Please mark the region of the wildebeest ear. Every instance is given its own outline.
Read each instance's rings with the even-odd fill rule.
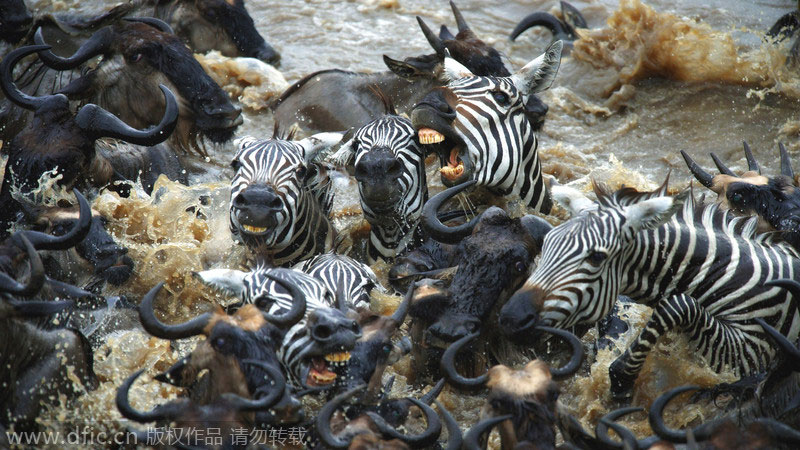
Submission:
[[[407,79],[417,77],[423,73],[422,67],[418,67],[409,62],[396,60],[391,58],[386,55],[383,55],[383,60],[390,71],[399,76]]]
[[[560,2],[562,14],[564,22],[571,26],[573,29],[578,28],[588,28],[587,22],[579,10],[570,4],[565,1]]]
[[[520,219],[521,223],[536,243],[539,248],[541,248],[543,244],[544,236],[554,227],[544,219],[534,215],[529,215],[524,216]]]
[[[244,301],[244,278],[248,273],[239,270],[221,269],[212,269],[199,272],[193,272],[193,275],[206,285],[234,296]]]
[[[511,76],[512,82],[519,91],[524,95],[532,94],[538,92],[548,89],[552,84],[557,73],[560,65],[563,44],[560,40],[551,44],[544,53],[529,63]]]
[[[304,139],[294,142],[302,149],[304,161],[308,164],[315,162],[324,157],[332,147],[341,142],[346,132],[326,132],[316,134]]]
[[[597,207],[596,203],[587,198],[585,195],[573,188],[559,185],[551,187],[551,195],[553,199],[569,212],[571,217],[574,217],[585,211],[598,208]]]
[[[451,57],[449,50],[445,50],[444,73],[446,77],[450,80],[456,80],[462,78],[469,77],[474,75],[470,70],[460,63]]]

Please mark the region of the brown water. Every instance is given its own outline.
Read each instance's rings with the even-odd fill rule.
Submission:
[[[713,167],[707,152],[715,152],[735,170],[745,169],[741,141],[748,140],[767,175],[778,172],[777,142],[783,142],[800,165],[800,119],[796,112],[800,98],[800,78],[784,67],[788,43],[778,46],[764,41],[763,33],[778,17],[796,7],[795,0],[738,1],[649,1],[647,6],[634,0],[573,1],[590,25],[562,65],[554,87],[541,96],[551,108],[539,141],[545,172],[585,189],[592,177],[616,186],[623,183],[644,188],[658,185],[672,168],[672,186],[684,187],[690,178],[678,151],[684,149],[706,168]],[[125,200],[108,193],[92,205],[111,219],[111,231],[129,248],[137,264],[134,277],[117,291],[138,297],[159,281],[167,280],[167,294],[161,293],[160,310],[178,321],[192,316],[223,299],[200,286],[190,272],[217,267],[236,267],[244,262],[241,248],[233,246],[227,224],[229,164],[233,145],[212,150],[209,164],[216,169],[191,188],[163,181],[158,199],[143,196]],[[431,52],[413,17],[420,14],[433,28],[444,22],[454,31],[455,24],[446,1],[409,0],[309,1],[285,0],[248,0],[247,6],[266,39],[282,53],[281,73],[290,84],[311,71],[333,68],[361,71],[385,71],[380,55],[399,58]],[[79,398],[77,407],[55,408],[47,417],[71,420],[120,418],[112,402],[115,388],[136,368],[149,367],[151,375],[171,364],[179,355],[164,342],[133,331],[114,336],[95,358],[102,387]],[[551,40],[546,30],[529,30],[512,43],[506,37],[516,22],[530,12],[544,9],[556,13],[555,1],[506,1],[460,0],[459,6],[476,34],[503,52],[510,67],[518,68],[539,54]],[[242,96],[245,120],[239,135],[271,136],[273,120],[265,106],[285,86],[284,81],[219,56],[197,57],[210,66],[229,93]],[[654,397],[672,386],[693,383],[709,386],[732,378],[713,374],[692,356],[682,337],[667,336],[650,357],[639,382],[634,404],[648,406]],[[606,352],[590,357],[586,372],[563,385],[562,400],[589,428],[615,404],[609,400],[607,368],[615,356]],[[336,226],[364,233],[353,182],[339,178]],[[175,396],[178,391],[145,377],[136,384],[134,405],[145,409]],[[447,391],[442,398],[464,428],[475,422],[483,397],[464,397]],[[112,3],[38,0],[33,5],[58,11],[103,9]],[[713,415],[711,406],[673,408],[674,425]],[[407,363],[399,364],[395,392],[406,392]],[[642,416],[627,422],[640,437],[650,433]],[[397,299],[379,299],[374,307],[387,312]],[[630,318],[641,325],[646,317]],[[385,266],[375,270],[385,277]]]

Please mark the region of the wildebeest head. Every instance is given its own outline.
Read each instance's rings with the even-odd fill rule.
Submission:
[[[227,94],[215,83],[194,58],[192,53],[178,37],[153,25],[157,19],[149,19],[147,24],[133,18],[104,28],[95,33],[69,58],[60,58],[49,51],[39,54],[46,66],[59,70],[74,69],[95,56],[102,55],[103,59],[93,68],[61,90],[72,100],[91,101],[116,114],[125,122],[137,127],[153,125],[154,112],[163,109],[163,102],[151,94],[158,83],[170,86],[180,97],[180,115],[177,129],[173,141],[182,149],[193,148],[203,154],[198,142],[199,136],[218,143],[229,141],[237,127],[243,122],[240,109],[232,104]],[[37,31],[35,39],[38,44],[44,43],[41,32]]]
[[[0,13],[0,40],[5,41],[11,44],[15,44],[25,37],[29,30],[33,22],[33,18],[26,6],[24,0],[6,0]]]
[[[509,77],[479,77],[453,58],[445,58],[445,71],[450,81],[447,86],[434,89],[415,106],[411,113],[412,123],[418,132],[420,143],[439,153],[442,166],[440,171],[444,185],[452,186],[474,179],[491,189],[519,194],[528,205],[548,213],[551,203],[545,187],[541,181],[541,170],[536,152],[536,139],[524,109],[523,97],[549,88],[559,68],[562,44],[558,41],[547,49],[545,53]],[[498,171],[497,167],[505,167],[503,172]]]
[[[309,162],[312,155],[320,149],[334,144],[342,138],[340,133],[321,133],[299,141],[272,139],[261,141],[246,138],[238,141],[239,149],[231,164],[236,171],[231,183],[230,221],[232,233],[240,237],[248,247],[255,248],[262,246],[272,253],[285,249],[302,233],[309,233],[313,230],[299,229],[297,225],[323,208],[319,201],[319,193],[312,192],[316,183],[322,191],[330,188],[319,180],[326,177],[316,164]]]
[[[800,190],[797,185],[789,156],[783,144],[779,144],[781,160],[780,176],[768,177],[762,175],[760,167],[753,156],[748,144],[744,141],[744,151],[748,166],[748,171],[738,176],[721,162],[713,152],[711,156],[721,173],[713,176],[704,170],[683,151],[680,151],[690,170],[699,182],[716,193],[722,206],[741,215],[757,215],[760,219],[760,227],[765,231],[776,230],[795,233],[800,232]]]
[[[37,187],[41,177],[47,171],[55,170],[60,185],[69,188],[79,181],[88,180],[103,184],[113,177],[112,169],[96,158],[95,141],[102,137],[111,137],[142,145],[155,145],[165,140],[175,127],[178,115],[177,102],[169,89],[160,84],[166,104],[163,117],[155,127],[142,131],[131,128],[114,115],[94,104],[86,104],[75,114],[70,111],[67,97],[62,94],[55,94],[42,97],[32,97],[18,90],[12,80],[12,69],[18,61],[29,54],[46,50],[47,46],[26,46],[13,51],[0,64],[0,86],[8,99],[21,107],[34,112],[32,122],[9,143],[8,150],[9,157],[0,194],[4,205],[9,205],[0,215],[3,219],[0,232],[4,232],[10,222],[14,221],[19,208],[17,201],[12,199],[12,191],[18,191],[16,195],[26,196]]]
[[[588,26],[585,19],[579,11],[573,6],[565,1],[560,1],[561,7],[562,18],[561,20],[546,12],[536,12],[529,15],[522,19],[515,27],[510,36],[510,40],[514,41],[518,36],[528,29],[537,26],[542,26],[548,29],[553,35],[552,41],[560,40],[571,43],[579,37],[575,30],[578,28],[587,28]]]
[[[218,50],[224,55],[230,57],[242,56],[256,58],[276,66],[280,63],[280,55],[259,33],[252,18],[245,7],[244,0],[176,0],[172,1],[156,1],[155,14],[172,25],[177,35],[185,39],[189,47],[198,53],[205,53],[212,50]]]
[[[426,232],[436,240],[458,245],[456,258],[458,265],[448,290],[441,293],[450,300],[437,319],[428,329],[433,338],[448,344],[466,335],[481,331],[483,325],[489,322],[489,314],[495,307],[503,304],[529,274],[534,258],[538,255],[545,235],[552,227],[543,219],[530,215],[514,220],[501,208],[491,207],[467,225],[449,228],[436,219],[439,207],[445,202],[476,183],[472,181],[448,189],[431,198],[424,208],[422,225]]]
[[[252,359],[275,368],[281,367],[277,354],[284,333],[266,320],[269,316],[253,305],[246,305],[231,316],[219,310],[214,313],[206,313],[182,324],[174,325],[165,325],[156,318],[153,309],[153,302],[163,282],[151,290],[143,299],[139,309],[142,326],[152,335],[166,339],[178,339],[201,334],[207,338],[199,344],[189,357],[183,359],[157,378],[179,386],[191,387],[193,400],[201,404],[208,404],[219,398],[222,394],[230,392],[243,397],[255,397],[259,394],[269,392],[271,388],[265,377],[264,366],[242,363],[246,359]],[[294,422],[302,419],[299,403],[286,388],[277,405],[273,406],[270,411],[259,413],[257,420],[267,423]],[[292,285],[286,284],[296,303],[305,309],[303,294]]]

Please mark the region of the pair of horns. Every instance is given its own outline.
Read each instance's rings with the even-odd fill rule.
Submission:
[[[681,150],[680,152],[691,172],[700,183],[704,186],[711,189],[713,186],[713,176],[696,163],[685,151]],[[789,155],[783,143],[779,143],[780,159],[780,174],[794,180],[794,173]],[[754,157],[748,143],[743,141],[743,146],[746,160],[748,164],[748,171],[752,171],[761,174],[760,166]],[[720,173],[728,176],[739,177],[731,170],[712,152],[710,155]]]
[[[440,37],[436,35],[428,26],[421,17],[417,16],[416,18],[423,33],[429,43],[439,57],[444,58],[445,56],[445,45],[441,36],[447,37],[449,37],[450,34],[444,26]],[[450,1],[450,5],[457,23],[458,33],[471,32],[471,30],[463,16],[453,1]]]

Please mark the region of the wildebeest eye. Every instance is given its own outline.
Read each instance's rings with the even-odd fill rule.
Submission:
[[[730,200],[732,201],[730,202],[736,203],[738,204],[743,202],[743,196],[739,192],[732,194]]]
[[[139,62],[142,58],[142,53],[138,52],[134,54],[129,58],[129,62],[134,63],[135,63]]]
[[[226,339],[222,337],[219,337],[213,340],[213,346],[217,349],[221,349],[225,346],[226,342]]]
[[[510,99],[508,95],[504,92],[500,91],[495,91],[491,94],[496,102],[501,105],[506,106],[510,103]]]
[[[525,271],[526,271],[527,267],[528,267],[527,262],[526,262],[522,260],[518,260],[515,264],[515,268],[517,272],[521,273]]]
[[[601,251],[592,251],[589,255],[587,259],[589,263],[596,266],[600,264],[606,259],[608,255],[605,252]]]
[[[382,348],[383,353],[387,355],[392,352],[392,345],[388,344],[384,344]]]

